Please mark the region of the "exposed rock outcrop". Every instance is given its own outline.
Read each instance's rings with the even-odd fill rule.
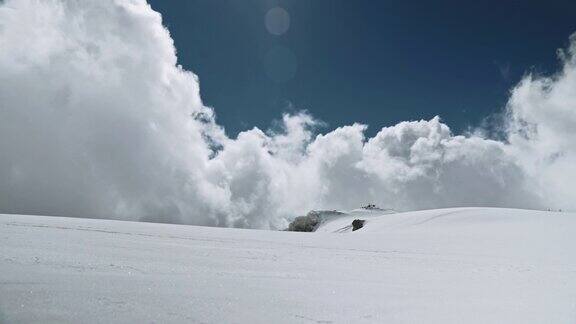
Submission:
[[[288,231],[307,232],[313,232],[319,227],[322,222],[331,217],[344,215],[344,213],[336,211],[324,210],[319,211],[311,211],[306,215],[297,217],[291,222],[286,230]]]

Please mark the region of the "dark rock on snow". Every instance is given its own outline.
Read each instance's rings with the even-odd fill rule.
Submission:
[[[363,227],[366,220],[356,219],[352,222],[352,231],[355,231]]]

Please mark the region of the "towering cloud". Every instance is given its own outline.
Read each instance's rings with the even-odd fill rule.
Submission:
[[[327,134],[314,134],[316,119],[305,113],[282,116],[282,131],[275,132],[253,129],[239,134],[237,138],[228,138],[215,120],[213,110],[202,105],[197,77],[178,66],[173,42],[159,15],[143,0],[8,0],[0,3],[0,212],[142,220],[208,225],[262,228],[283,227],[287,218],[314,208],[353,208],[369,202],[400,210],[469,205],[576,209],[576,192],[571,184],[576,182],[576,58],[576,38],[562,55],[563,71],[551,77],[527,76],[512,92],[504,125],[505,141],[490,140],[481,135],[454,136],[438,117],[428,121],[405,122],[383,129],[373,138],[364,138],[365,126],[357,124],[341,127]]]

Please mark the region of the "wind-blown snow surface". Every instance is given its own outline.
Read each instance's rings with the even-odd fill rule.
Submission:
[[[28,322],[126,322],[277,323],[290,322],[315,323],[368,322],[391,323],[574,323],[576,319],[576,254],[573,249],[576,238],[576,214],[506,209],[458,208],[393,214],[368,217],[365,227],[355,232],[331,233],[329,229],[338,230],[338,224],[327,222],[318,233],[277,232],[99,220],[10,215],[0,215],[0,323]]]

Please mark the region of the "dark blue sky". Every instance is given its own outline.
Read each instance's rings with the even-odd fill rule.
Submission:
[[[480,122],[483,117],[501,109],[511,88],[526,71],[549,72],[557,70],[556,49],[567,45],[569,35],[576,30],[576,1],[428,1],[304,0],[298,1],[262,0],[150,0],[152,7],[161,13],[175,41],[180,64],[199,75],[203,101],[216,109],[219,121],[233,137],[239,131],[257,126],[265,129],[284,112],[305,109],[328,124],[328,129],[355,122],[368,123],[370,135],[382,127],[404,120],[427,119],[439,114],[457,133]],[[279,36],[269,33],[265,25],[265,14],[274,7],[283,7],[290,14],[290,24],[287,32]]]

